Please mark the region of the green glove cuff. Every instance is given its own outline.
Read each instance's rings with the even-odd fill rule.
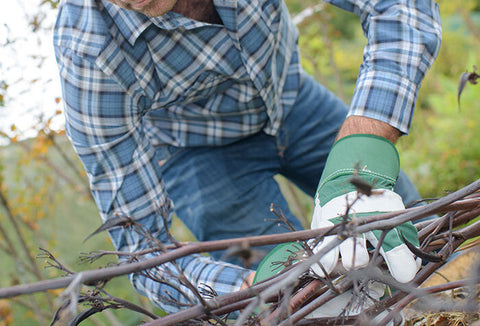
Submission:
[[[322,206],[332,199],[357,189],[349,181],[353,174],[357,173],[363,179],[377,189],[385,189],[392,190],[397,179],[400,167],[399,156],[394,144],[382,137],[368,134],[356,134],[342,138],[334,144],[327,160],[326,165],[319,183],[316,196],[320,201],[320,205]]]

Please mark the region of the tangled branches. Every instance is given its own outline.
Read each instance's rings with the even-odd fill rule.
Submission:
[[[452,302],[447,304],[455,311],[478,311],[477,287],[480,282],[480,263],[471,278],[427,288],[419,287],[425,280],[439,269],[465,241],[480,237],[480,221],[470,222],[480,215],[480,179],[466,187],[423,206],[390,213],[366,217],[358,217],[354,221],[346,219],[338,226],[319,229],[289,232],[280,234],[195,243],[172,242],[169,246],[160,243],[131,218],[121,216],[114,224],[132,228],[150,240],[152,247],[146,250],[132,254],[109,251],[84,254],[82,260],[93,261],[108,255],[124,255],[126,259],[118,265],[76,273],[67,268],[47,251],[43,249],[42,257],[49,260],[49,266],[67,273],[61,278],[0,289],[0,299],[57,288],[66,288],[62,296],[63,302],[54,317],[52,324],[63,318],[69,320],[71,325],[76,325],[90,316],[106,309],[129,309],[140,313],[152,319],[144,325],[167,325],[200,324],[225,325],[233,322],[237,325],[324,325],[354,323],[358,325],[373,324],[384,325],[400,316],[401,310],[416,299],[433,310],[446,307],[446,303],[434,300],[433,294],[456,288],[465,288],[469,294],[461,304]],[[423,259],[425,263],[412,282],[406,284],[398,283],[387,273],[377,248],[371,248],[371,262],[365,268],[348,271],[336,270],[325,279],[313,278],[309,272],[310,266],[318,262],[319,257],[348,237],[374,230],[388,230],[407,221],[416,221],[432,214],[439,214],[440,218],[416,223],[420,242],[420,247],[409,246],[415,255]],[[235,248],[249,252],[256,246],[297,241],[302,252],[295,251],[284,261],[278,263],[281,271],[272,277],[241,291],[219,296],[207,283],[195,288],[175,263],[175,259],[193,254]],[[163,317],[159,317],[143,308],[111,295],[105,290],[105,286],[111,278],[132,273],[140,273],[159,282],[168,282],[169,277],[173,277],[194,293],[196,300],[191,300],[180,312]],[[147,270],[168,262],[176,266],[177,271],[163,280],[151,274]],[[319,241],[328,235],[337,235],[336,239],[316,254],[312,253],[305,241],[314,238]],[[341,298],[346,298],[335,319],[323,317],[318,312],[318,307],[327,307]],[[378,285],[389,290],[389,296],[375,295],[373,290]],[[81,303],[87,304],[89,308],[79,313],[75,309]],[[272,207],[272,212],[283,222],[283,214]],[[143,254],[158,252],[154,258],[142,259]],[[228,319],[232,312],[240,316],[233,321]],[[87,291],[80,291],[84,285],[92,288]]]

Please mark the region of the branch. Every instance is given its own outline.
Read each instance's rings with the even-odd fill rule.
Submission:
[[[433,235],[421,250],[428,251],[442,247],[439,255],[446,257],[464,241],[480,235],[480,221],[471,225],[452,232],[451,228],[460,220],[466,221],[475,217],[473,213],[480,209],[480,196],[476,192],[480,187],[480,179],[465,188],[424,206],[386,214],[380,214],[366,218],[358,218],[353,221],[345,221],[346,225],[342,228],[334,228],[330,227],[312,230],[307,230],[271,235],[258,236],[205,242],[176,244],[163,247],[164,253],[153,258],[106,268],[86,271],[61,278],[0,289],[0,299],[52,289],[67,287],[74,279],[76,284],[92,285],[122,275],[143,271],[188,255],[226,249],[235,246],[256,246],[306,240],[341,233],[343,237],[378,229],[387,230],[408,220],[414,220],[440,212],[452,212],[450,222],[446,224],[447,217],[422,224]],[[248,319],[252,310],[262,302],[277,301],[281,292],[286,300],[280,305],[284,311],[294,311],[307,301],[302,296],[312,298],[315,304],[311,303],[299,310],[314,309],[314,305],[326,302],[338,294],[334,291],[328,291],[328,286],[321,287],[318,281],[305,288],[315,288],[313,293],[306,290],[299,293],[292,292],[291,299],[289,294],[299,283],[299,278],[307,272],[310,266],[318,261],[319,257],[343,241],[342,239],[337,238],[329,245],[314,255],[286,269],[272,278],[245,290],[216,297],[203,303],[151,322],[149,325],[175,325],[192,319],[209,318],[241,309],[245,309],[240,321]],[[414,293],[414,288],[396,284],[391,277],[381,280],[401,290],[391,297],[382,301],[382,307],[388,307],[398,302],[408,295]],[[420,284],[443,263],[429,263],[418,273],[414,284]],[[352,272],[348,272],[344,282],[340,283],[341,289],[349,283],[349,276],[358,281],[358,276]],[[270,320],[285,318],[281,310],[270,316]],[[375,261],[369,268],[377,265],[381,258],[374,253]],[[367,272],[367,276],[371,277],[373,273]],[[423,229],[419,227],[420,234]]]
[[[193,254],[227,249],[232,246],[239,245],[259,246],[306,240],[320,236],[330,235],[330,227],[270,235],[266,235],[213,241],[188,243],[181,247],[156,257],[137,262],[100,269],[83,271],[83,280],[87,284],[145,270],[185,256]],[[476,191],[480,188],[480,179],[470,185],[439,200],[421,207],[412,208],[402,211],[375,215],[368,218],[357,218],[358,226],[364,232],[376,229],[390,228],[403,223],[410,219],[417,219],[433,214],[450,210],[449,205]],[[0,288],[0,299],[65,287],[73,280],[74,275],[62,278],[4,288]],[[450,206],[455,209],[457,204]]]

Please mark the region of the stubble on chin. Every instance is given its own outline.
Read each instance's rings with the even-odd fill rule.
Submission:
[[[146,15],[151,17],[155,17],[160,16],[172,10],[174,7],[177,1],[175,0],[171,0],[167,1],[163,0],[151,0],[153,1],[143,8],[140,12]]]
[[[124,9],[135,11],[151,17],[155,17],[160,16],[172,10],[177,2],[177,0],[153,0],[148,4],[142,8],[135,8],[131,3],[127,1],[117,0],[106,0]]]

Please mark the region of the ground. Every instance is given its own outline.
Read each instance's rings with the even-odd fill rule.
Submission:
[[[438,299],[440,303],[444,302],[444,311],[427,312],[424,307],[419,308],[423,303],[415,302],[407,308],[404,312],[407,321],[405,326],[462,326],[466,325],[475,326],[480,326],[480,314],[477,312],[471,313],[457,312],[453,312],[448,308],[453,303],[461,305],[465,303],[465,296],[469,294],[464,289],[457,289],[453,291],[447,291],[434,297]],[[454,281],[472,277],[473,272],[476,268],[476,276],[478,277],[480,262],[480,248],[476,247],[467,251],[461,251],[449,262],[440,269],[425,282],[421,287],[428,287]],[[479,294],[477,285],[477,306],[479,299],[478,294]]]

